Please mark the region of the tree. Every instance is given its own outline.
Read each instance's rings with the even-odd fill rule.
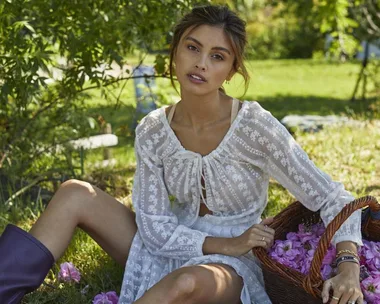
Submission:
[[[220,1],[216,0],[213,2],[222,3],[226,3],[242,17],[246,20],[247,24],[248,43],[247,54],[249,58],[261,59],[274,58],[311,58],[313,52],[319,45],[322,37],[310,11],[313,4],[313,0],[301,1],[288,1],[252,0],[236,0]]]
[[[375,90],[380,91],[380,65],[379,61],[374,61],[370,69],[368,69],[370,59],[369,56],[369,43],[380,45],[380,2],[373,0],[355,0],[350,12],[353,17],[358,23],[358,27],[354,32],[355,37],[360,41],[365,41],[364,59],[363,57],[361,72],[359,72],[358,77],[352,96],[351,100],[354,101],[361,82],[362,82],[362,99],[366,99],[367,81],[367,76],[370,76],[375,85]]]
[[[122,69],[128,61],[128,54],[137,49],[142,50],[167,48],[167,38],[174,22],[193,5],[204,2],[200,0],[118,0],[112,1],[102,0],[74,1],[56,0],[5,0],[0,3],[0,170],[8,174],[12,173],[21,176],[30,175],[39,170],[39,174],[50,174],[55,171],[70,173],[70,166],[63,154],[53,148],[71,139],[88,135],[89,130],[88,119],[83,110],[89,84],[102,89],[107,99],[107,87],[121,80],[106,73],[115,61]],[[157,73],[162,75],[165,71],[165,61],[160,56]],[[61,70],[59,77],[52,75],[52,67]],[[125,71],[129,79],[131,71]]]

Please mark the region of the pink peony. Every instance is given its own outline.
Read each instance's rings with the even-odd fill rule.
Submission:
[[[379,244],[375,242],[363,241],[363,245],[360,251],[361,259],[361,264],[365,264],[367,268],[372,271],[376,271],[380,269],[380,246]]]
[[[379,275],[374,277],[370,276],[361,282],[361,287],[366,301],[370,303],[380,303],[380,279]]]
[[[99,294],[94,297],[93,304],[117,304],[119,299],[115,291],[109,291],[111,292],[103,293],[103,292]]]
[[[58,274],[58,279],[65,282],[69,282],[74,281],[78,283],[80,281],[81,277],[80,273],[76,267],[70,262],[65,262],[60,265],[60,270]]]

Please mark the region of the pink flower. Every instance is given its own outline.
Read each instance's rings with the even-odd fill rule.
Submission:
[[[274,244],[270,253],[271,257],[276,260],[280,263],[286,266],[294,269],[300,271],[299,267],[302,265],[300,262],[301,261],[305,251],[300,242],[288,240],[280,241],[282,240],[276,240]]]
[[[364,294],[365,300],[370,303],[379,303],[380,301],[380,279],[379,275],[374,277],[370,276],[361,282],[361,287]]]
[[[298,233],[292,232],[288,232],[286,236],[287,240],[294,241],[299,241],[299,237]]]
[[[69,282],[74,281],[78,283],[80,281],[81,277],[80,273],[76,267],[70,262],[65,262],[60,265],[60,270],[58,274],[58,279],[65,282]]]
[[[379,270],[380,268],[380,246],[379,244],[375,242],[363,241],[363,245],[360,251],[359,252],[361,256],[361,264],[362,264],[366,265],[369,270],[374,271]]]
[[[93,304],[117,304],[119,299],[115,291],[109,291],[111,292],[103,293],[103,292],[99,294],[94,297]]]
[[[335,259],[336,255],[336,251],[335,247],[334,247],[330,245],[326,254],[322,262],[322,265],[329,265],[333,263]]]
[[[298,227],[298,233],[307,233],[311,231],[311,229],[307,226],[303,224],[299,224]]]
[[[323,280],[326,280],[330,278],[332,273],[333,273],[333,269],[330,265],[326,264],[321,267],[321,276]]]
[[[314,225],[313,225],[311,229],[313,233],[314,234],[318,237],[319,237],[324,233],[325,229],[325,227],[323,223],[318,223]]]
[[[294,260],[296,256],[300,254],[300,244],[301,243],[297,242],[287,240],[283,242],[277,244],[277,246],[275,250],[279,257],[280,256],[285,256],[289,258],[289,260]]]

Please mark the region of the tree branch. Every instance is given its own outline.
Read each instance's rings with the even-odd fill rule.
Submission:
[[[367,8],[368,7],[363,6],[363,11],[366,19],[369,25],[370,25],[376,34],[377,32],[380,36],[380,28],[376,25],[372,19],[372,17]]]
[[[150,75],[134,76],[118,78],[103,85],[104,86],[108,86],[112,84],[116,83],[123,80],[135,79],[142,78],[168,78],[170,77],[165,74],[161,74],[163,75]],[[99,87],[95,85],[96,86],[87,87],[80,90],[77,92],[80,93],[89,90],[94,89]]]

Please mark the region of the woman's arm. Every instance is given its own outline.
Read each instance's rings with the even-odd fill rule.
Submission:
[[[264,161],[262,169],[281,184],[299,200],[304,205],[309,209],[313,211],[319,211],[322,219],[326,226],[342,210],[345,205],[355,199],[350,193],[346,191],[342,183],[333,181],[331,177],[315,166],[306,153],[294,139],[283,125],[267,111],[263,109],[257,104],[253,104],[252,109],[253,113],[251,119],[246,121],[245,134],[243,139],[253,152],[254,155],[263,155]],[[357,245],[362,245],[361,234],[361,213],[359,209],[351,215],[334,235],[332,242],[335,245],[340,242],[347,241],[352,241],[357,243]]]
[[[343,262],[338,265],[338,274],[332,278],[324,282],[322,294],[323,303],[327,303],[330,296],[330,290],[333,290],[333,294],[331,302],[332,304],[339,303],[354,303],[363,304],[363,295],[360,288],[359,275],[360,277],[360,265],[351,258],[357,257],[357,245],[353,242],[346,241],[338,243],[336,247],[337,251],[337,258],[344,256],[350,256],[350,262]]]
[[[257,247],[263,247],[268,249],[272,246],[274,239],[274,229],[265,226],[273,222],[273,218],[268,218],[263,220],[260,224],[256,224],[251,227],[238,237],[230,238],[210,237],[206,237],[203,246],[203,254],[220,254],[232,256],[239,256],[249,252],[252,248]]]
[[[208,234],[179,224],[177,216],[172,212],[169,197],[164,179],[164,174],[163,165],[158,153],[156,153],[153,136],[159,132],[155,129],[149,130],[149,122],[144,121],[136,130],[135,151],[137,163],[132,194],[132,200],[136,215],[136,221],[138,229],[138,233],[147,249],[151,254],[159,256],[169,257],[174,259],[185,260],[203,255],[202,248],[205,238]]]

